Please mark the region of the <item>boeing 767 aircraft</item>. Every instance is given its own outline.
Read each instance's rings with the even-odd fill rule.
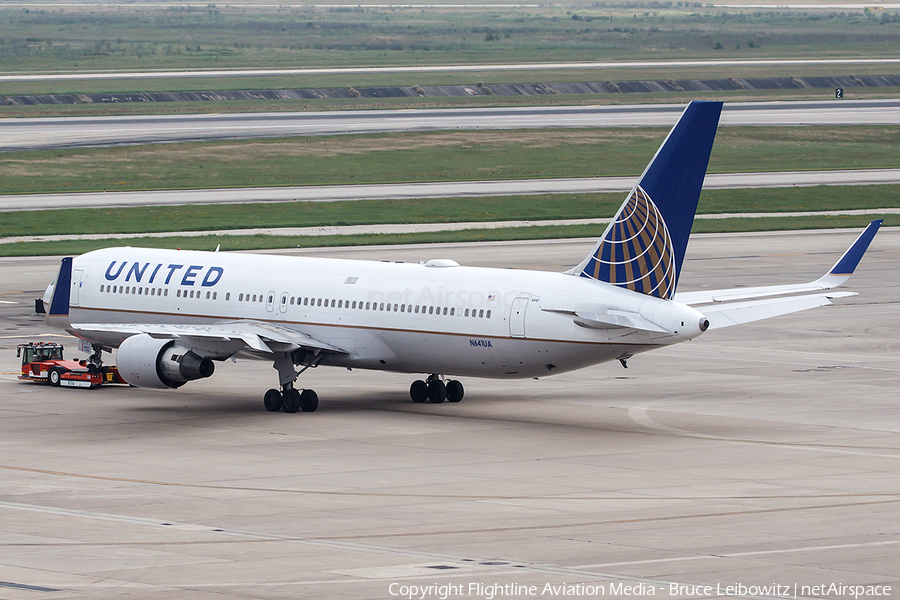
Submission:
[[[115,247],[63,259],[58,275],[43,295],[48,322],[91,344],[91,364],[99,367],[103,351],[117,349],[119,375],[135,387],[172,388],[213,374],[215,362],[239,355],[271,361],[278,374],[280,387],[266,391],[263,402],[269,411],[314,411],[319,403],[315,391],[294,387],[298,378],[308,367],[329,366],[426,374],[409,388],[415,402],[460,402],[465,391],[461,382],[447,377],[525,378],[547,376],[614,360],[624,362],[636,354],[695,338],[710,328],[725,327],[829,304],[831,299],[853,294],[823,292],[847,281],[882,223],[874,220],[825,276],[805,284],[675,293],[722,106],[721,102],[690,103],[595,246],[577,267],[563,273],[465,267],[446,259],[417,264]]]

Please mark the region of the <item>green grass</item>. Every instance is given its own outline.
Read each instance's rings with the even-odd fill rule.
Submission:
[[[0,25],[6,33],[0,41],[0,58],[6,71],[94,70],[211,68],[472,63],[588,60],[644,57],[775,56],[893,55],[900,36],[890,11],[870,11],[726,9],[696,6],[688,8],[648,2],[598,5],[454,9],[410,9],[343,7],[212,5],[208,7],[126,6],[0,7]]]
[[[76,241],[6,244],[0,245],[0,256],[75,255],[101,248],[120,245],[191,250],[213,250],[220,244],[223,251],[287,248],[328,247],[362,245],[412,244],[434,243],[598,237],[603,229],[602,225],[591,226],[537,227],[398,235],[369,235],[302,237],[278,236],[212,236],[176,238],[142,238],[117,241],[113,238],[99,241]],[[693,229],[694,233],[708,233],[851,227],[863,227],[880,215],[868,215],[857,217],[825,217],[801,218],[793,217],[749,219],[697,220]],[[886,226],[900,226],[900,218],[896,215],[883,215]]]
[[[665,81],[671,79],[713,79],[742,78],[834,76],[896,74],[892,67],[874,62],[870,64],[838,65],[758,65],[736,66],[579,69],[553,69],[502,71],[488,69],[448,72],[315,74],[290,76],[194,77],[135,79],[106,79],[0,82],[0,95],[77,94],[136,92],[162,92],[330,88],[394,86],[466,85],[473,86],[479,81],[487,84],[598,82],[607,81]],[[303,100],[300,104],[315,105],[315,101]],[[606,58],[595,58],[591,62],[607,62]],[[865,88],[854,88],[853,92],[872,91]],[[634,94],[623,94],[618,98],[629,98]],[[747,55],[746,59],[768,58]],[[217,104],[206,101],[205,106]]]
[[[176,231],[209,231],[251,228],[304,227],[398,223],[402,224],[595,218],[611,218],[624,200],[624,193],[464,198],[356,201],[325,203],[312,202],[239,204],[96,209],[72,209],[52,211],[26,211],[5,213],[0,221],[0,237],[30,236],[34,235],[144,233]],[[900,185],[876,186],[832,186],[723,190],[711,190],[702,192],[698,212],[711,214],[753,212],[787,212],[886,208],[900,206]]]
[[[651,158],[667,130],[659,128],[611,129],[467,131],[300,137],[268,140],[212,142],[7,153],[0,154],[0,190],[1,194],[318,185],[339,184],[637,175]],[[900,167],[896,148],[900,146],[900,127],[724,127],[718,133],[709,168],[710,172],[730,172]]]
[[[74,72],[369,66],[619,61],[682,59],[757,59],[774,58],[895,57],[900,49],[897,11],[838,11],[825,8],[727,9],[653,1],[519,7],[454,9],[339,6],[215,4],[204,7],[103,5],[46,7],[0,5],[0,62],[5,73]],[[791,66],[584,70],[391,74],[329,74],[289,77],[216,78],[29,82],[0,82],[0,94],[73,93],[410,85],[582,81],[734,77],[890,74],[892,67],[872,64],[848,66]],[[283,110],[366,108],[426,103],[439,106],[509,103],[559,103],[560,99],[532,98],[335,101],[205,103],[101,106],[2,106],[1,115],[102,114],[143,114],[166,111]],[[729,92],[713,96],[730,99],[804,97],[827,97],[829,91],[787,90],[758,94],[754,92]],[[571,102],[659,101],[653,95],[571,98]],[[862,90],[850,94],[882,96],[896,91]],[[666,100],[683,99],[687,95],[670,95]]]

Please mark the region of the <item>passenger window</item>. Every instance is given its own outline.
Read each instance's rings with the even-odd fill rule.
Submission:
[[[491,318],[491,309],[487,310],[486,316],[487,318]]]

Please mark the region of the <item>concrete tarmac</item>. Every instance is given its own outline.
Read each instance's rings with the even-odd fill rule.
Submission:
[[[409,375],[318,369],[303,374],[302,383],[317,390],[322,404],[315,414],[269,414],[262,407],[262,393],[277,380],[271,365],[247,361],[219,364],[215,376],[171,392],[117,387],[93,391],[58,389],[16,381],[15,345],[29,339],[61,339],[73,353],[74,344],[31,314],[31,303],[53,276],[59,260],[50,258],[0,258],[0,589],[0,598],[326,598],[465,597],[591,597],[621,595],[661,598],[696,598],[706,596],[852,598],[854,590],[827,586],[892,586],[870,589],[895,598],[900,587],[900,400],[900,229],[881,230],[846,289],[860,294],[820,309],[705,334],[692,342],[633,358],[625,371],[617,362],[537,381],[465,380],[466,396],[460,404],[417,405],[408,400]],[[693,236],[679,287],[684,290],[809,281],[828,269],[859,232],[843,230]],[[594,240],[552,241],[302,250],[283,253],[396,260],[451,258],[464,264],[563,270],[587,254]]]
[[[687,104],[521,107],[498,107],[302,112],[70,117],[0,119],[0,151],[13,151],[152,143],[301,136],[465,129],[573,128],[588,127],[672,127]],[[900,121],[900,100],[895,99],[726,103],[721,114],[720,126],[899,125]]]
[[[65,208],[85,208],[265,202],[326,202],[383,199],[403,199],[577,193],[629,192],[637,180],[636,176],[602,177],[405,183],[298,186],[292,187],[223,188],[215,189],[106,192],[0,195],[0,211],[43,210]],[[832,185],[887,185],[900,183],[900,169],[856,169],[856,170],[720,173],[706,174],[703,189],[732,189]]]

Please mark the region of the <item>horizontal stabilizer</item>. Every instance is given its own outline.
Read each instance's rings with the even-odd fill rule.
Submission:
[[[669,333],[664,329],[635,313],[626,313],[622,311],[615,311],[605,314],[589,312],[552,309],[543,309],[544,311],[568,316],[574,319],[576,325],[591,329],[620,329],[625,328],[655,332]]]
[[[709,329],[714,329],[736,325],[779,316],[831,304],[831,299],[857,295],[852,292],[839,292],[827,294],[817,294],[793,297],[718,304],[699,309],[710,322]]]

